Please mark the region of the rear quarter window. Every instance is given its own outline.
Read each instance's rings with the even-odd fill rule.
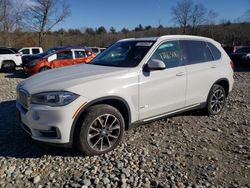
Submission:
[[[220,50],[211,43],[209,42],[207,42],[207,45],[211,52],[213,56],[214,60],[218,60],[221,59],[221,54]]]

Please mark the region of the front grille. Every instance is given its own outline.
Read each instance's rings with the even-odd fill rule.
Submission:
[[[29,101],[30,97],[28,93],[24,90],[18,90],[17,93],[17,99],[24,108],[27,109],[29,106]]]

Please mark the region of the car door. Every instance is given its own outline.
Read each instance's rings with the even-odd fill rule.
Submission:
[[[74,53],[74,64],[76,64],[85,63],[86,61],[87,56],[85,51],[83,50],[75,50]]]
[[[183,65],[182,56],[182,51],[178,39],[173,41],[167,41],[159,45],[158,47],[149,60],[154,59],[160,60],[164,62],[167,68],[163,70],[157,70],[147,71],[143,70],[139,78],[140,82],[139,91],[139,101],[140,115],[140,119],[145,119],[150,118],[156,116],[163,115],[166,113],[170,113],[174,111],[182,108],[185,106],[186,84],[186,71]]]
[[[186,104],[187,106],[192,105],[198,104],[206,101],[206,98],[210,89],[212,85],[216,79],[216,75],[215,72],[218,67],[217,66],[218,62],[214,60],[210,50],[209,49],[206,42],[202,41],[190,40],[182,40],[181,43],[183,47],[185,63],[186,64],[187,76],[187,87]]]
[[[74,63],[73,58],[72,51],[70,50],[66,50],[68,51],[62,51],[57,53],[57,57],[55,61],[54,59],[51,63],[51,66],[54,68],[62,67],[72,65]]]

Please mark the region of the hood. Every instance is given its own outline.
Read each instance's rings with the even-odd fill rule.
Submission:
[[[104,78],[104,77],[108,77],[123,73],[128,72],[128,69],[124,68],[105,66],[94,65],[84,64],[76,65],[68,67],[54,69],[42,72],[27,79],[20,83],[17,87],[17,89],[23,89],[29,92],[29,94],[33,94],[41,92],[66,90],[69,88],[86,82]]]

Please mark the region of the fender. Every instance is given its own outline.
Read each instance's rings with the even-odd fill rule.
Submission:
[[[131,111],[129,106],[126,100],[120,97],[116,96],[107,96],[105,97],[98,98],[96,99],[91,101],[81,108],[81,110],[79,111],[74,119],[71,129],[70,134],[70,145],[73,146],[74,136],[74,132],[76,128],[77,124],[78,121],[81,116],[87,108],[94,105],[95,104],[99,104],[103,102],[101,101],[112,100],[117,100],[123,103],[126,107],[126,109],[128,113],[128,129],[131,122]]]

